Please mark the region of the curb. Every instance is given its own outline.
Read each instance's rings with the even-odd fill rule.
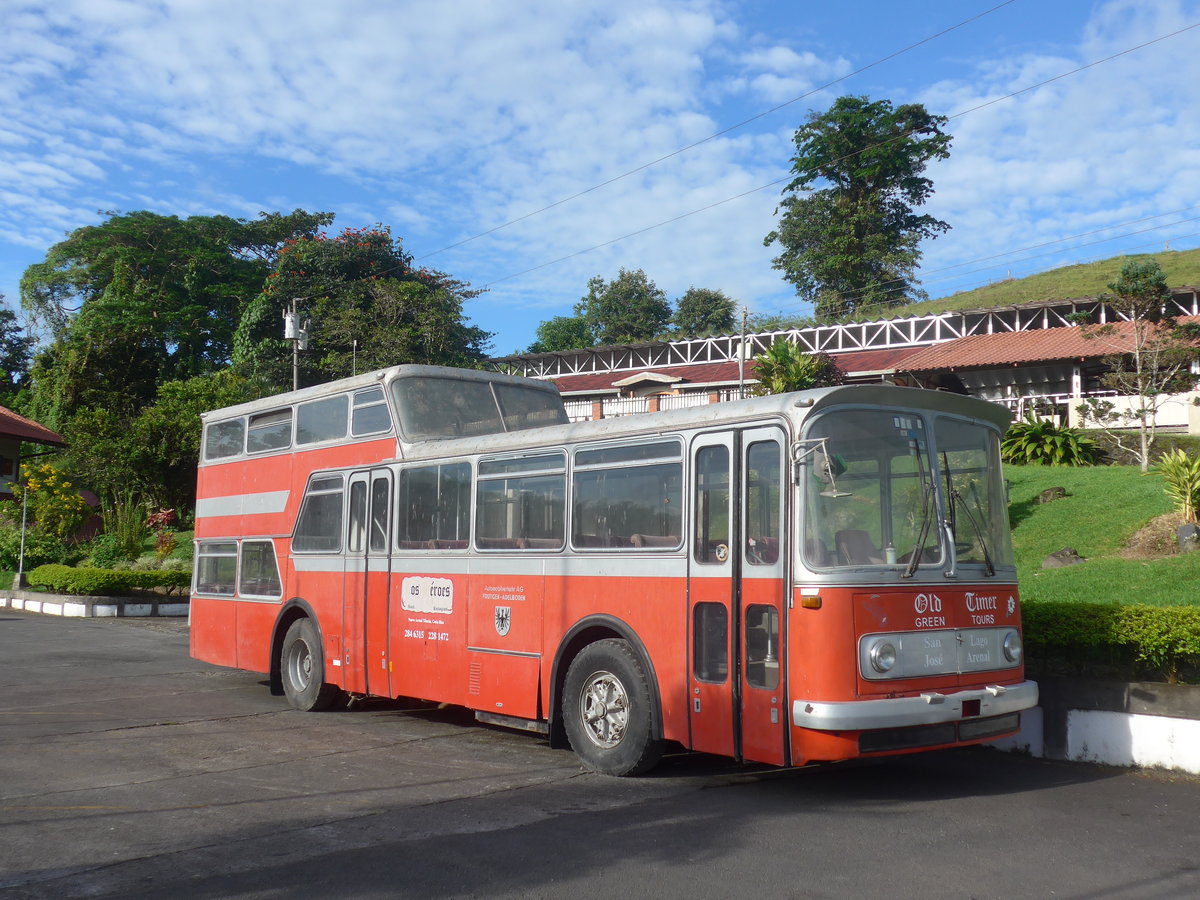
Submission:
[[[186,617],[190,611],[188,598],[152,599],[103,596],[86,596],[55,594],[18,590],[11,590],[0,594],[0,607],[49,615],[84,618],[115,617]]]

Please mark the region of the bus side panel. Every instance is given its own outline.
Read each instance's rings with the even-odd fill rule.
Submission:
[[[803,588],[795,588],[791,610],[787,610],[788,630],[787,664],[790,701],[798,699],[819,699],[829,701],[847,701],[856,699],[857,661],[851,645],[854,628],[854,610],[851,598],[852,590],[820,588],[820,609],[803,608],[805,598],[811,602],[814,595],[802,593]],[[792,726],[792,765],[802,765],[810,761],[851,758],[858,755],[856,739],[846,740],[821,732]]]
[[[445,568],[453,568],[455,561],[431,559],[429,570],[422,571],[418,560],[398,560],[396,566],[412,566],[409,571],[399,570],[392,573],[389,611],[388,656],[392,694],[471,707],[466,691],[468,660],[466,634],[468,579],[466,572],[445,572]]]
[[[351,665],[362,666],[363,660],[346,660],[342,637],[342,603],[344,575],[344,563],[340,557],[293,557],[280,559],[281,567],[290,570],[285,577],[285,598],[297,598],[303,601],[312,612],[322,639],[325,662],[325,682],[344,688],[346,667]],[[266,623],[258,617],[263,613],[247,615],[245,629],[255,634],[238,635],[247,658],[270,653],[272,633],[279,615],[279,606],[267,604],[255,604],[270,610],[270,622]],[[295,567],[296,560],[302,560],[302,567]],[[262,640],[262,644],[255,646],[255,640]]]
[[[473,560],[471,566],[467,644],[470,654],[467,682],[468,705],[475,709],[530,719],[539,717],[539,667],[546,578],[542,574],[543,560]],[[521,572],[536,567],[536,574]]]
[[[236,604],[237,638],[237,668],[264,673],[270,672],[273,629],[279,613],[279,605],[275,603],[241,601]],[[328,653],[326,653],[326,664],[328,667]]]
[[[229,599],[217,599],[192,596],[190,601],[189,624],[190,655],[195,659],[221,666],[237,667],[237,601]]]
[[[563,561],[565,567],[592,571],[593,575],[562,574],[548,577],[544,619],[546,651],[543,661],[542,698],[543,709],[549,713],[551,672],[557,650],[567,632],[578,622],[590,616],[607,616],[626,624],[646,650],[651,668],[647,675],[655,680],[662,713],[664,738],[688,745],[686,664],[686,636],[682,625],[686,620],[686,561],[680,558],[600,559],[585,560],[578,558]],[[645,566],[659,574],[640,576],[618,574],[623,566]]]

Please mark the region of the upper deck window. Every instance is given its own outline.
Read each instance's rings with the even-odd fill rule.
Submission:
[[[292,434],[292,410],[288,408],[251,416],[248,423],[246,442],[247,452],[254,453],[290,447]]]
[[[297,408],[296,444],[302,445],[344,438],[347,432],[349,398],[344,393],[301,404]]]
[[[243,419],[239,418],[227,421],[209,424],[206,429],[204,444],[204,458],[208,460],[225,458],[238,455],[242,452],[245,432],[245,423]]]
[[[559,395],[535,385],[527,386],[494,384],[487,381],[424,375],[398,379],[391,385],[404,439],[410,441],[443,438],[480,436],[568,421]]]
[[[353,398],[351,432],[353,436],[360,436],[383,433],[391,430],[391,419],[382,388],[376,387],[354,393]]]

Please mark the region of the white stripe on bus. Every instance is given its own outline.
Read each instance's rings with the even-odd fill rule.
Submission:
[[[280,513],[284,511],[290,494],[289,490],[244,494],[198,499],[196,509],[196,517],[199,518]]]

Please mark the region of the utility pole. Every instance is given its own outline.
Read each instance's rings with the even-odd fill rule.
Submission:
[[[747,347],[746,344],[746,337],[748,318],[748,308],[744,306],[742,310],[740,340],[738,348],[739,378],[739,399],[745,399],[745,364]]]
[[[293,355],[293,391],[299,388],[299,351],[307,350],[310,322],[307,320],[300,322],[297,298],[292,298],[290,310],[285,310],[283,314],[284,324],[284,339],[292,341]]]

